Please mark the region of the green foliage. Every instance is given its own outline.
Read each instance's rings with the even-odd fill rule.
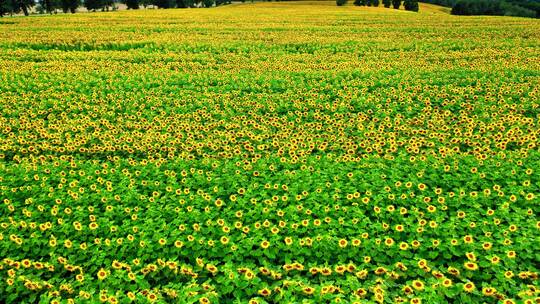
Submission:
[[[418,2],[417,0],[404,0],[403,4],[405,9],[406,10],[411,11],[418,12],[419,9]],[[475,1],[477,0],[472,0]]]
[[[357,6],[365,6],[366,4],[366,0],[354,0],[354,5]]]
[[[139,0],[139,4],[143,6],[145,8],[149,7],[148,6],[153,4],[153,0]]]
[[[158,7],[159,8],[167,9],[168,8],[172,8],[176,6],[176,4],[175,0],[153,0],[152,4]]]
[[[502,2],[504,3],[501,3],[502,15],[507,16],[525,17],[532,18],[539,18],[540,16],[538,15],[540,11],[535,11],[531,9],[527,8],[523,6],[514,5],[506,2]]]
[[[176,2],[176,6],[179,8],[188,8],[193,6],[194,4],[193,0],[177,0]]]
[[[75,13],[77,9],[81,4],[81,1],[79,0],[60,0],[60,5],[62,9],[63,12],[66,13],[68,12]]]
[[[203,0],[203,2],[202,2],[204,7],[209,8],[213,6],[214,6],[215,2],[215,0]]]
[[[501,1],[487,0],[459,0],[453,5],[451,13],[455,15],[500,15],[513,16],[528,17],[532,18],[537,17],[537,13],[534,11],[527,8],[505,2]]]
[[[395,9],[399,9],[399,8],[401,5],[402,0],[392,0],[392,7]]]
[[[139,9],[140,7],[140,1],[138,0],[125,0],[125,3],[128,9]]]
[[[385,8],[390,8],[392,4],[392,0],[383,0],[382,2]]]
[[[84,1],[83,4],[86,9],[92,11],[101,10],[99,9],[104,9],[105,5],[105,4],[104,0],[82,0]],[[51,1],[49,0],[43,0],[46,1]]]
[[[336,5],[339,6],[344,6],[347,2],[347,0],[336,0]]]
[[[499,15],[529,17],[540,18],[540,1],[534,0],[423,0],[422,2],[440,5],[452,8],[452,13],[456,15]]]
[[[0,17],[2,17],[7,14],[8,14],[13,11],[12,2],[11,0],[0,0]]]
[[[43,10],[47,13],[52,13],[61,8],[61,5],[60,0],[39,0],[39,3]]]

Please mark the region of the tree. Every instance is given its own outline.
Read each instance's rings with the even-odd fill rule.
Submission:
[[[103,9],[105,5],[104,6],[104,1],[100,0],[84,0],[84,6],[90,11],[95,11],[99,9]]]
[[[159,8],[164,8],[164,9],[176,7],[175,6],[176,3],[172,0],[154,0],[153,3],[153,4]]]
[[[127,7],[127,9],[139,9],[140,7],[140,5],[139,0],[124,0]]]
[[[537,15],[535,11],[516,4],[521,4],[522,2],[511,2],[492,0],[459,0],[453,5],[451,13],[455,15],[500,15],[511,16],[532,17],[536,17]]]
[[[392,0],[392,5],[394,9],[399,9],[399,8],[401,5],[401,0]]]
[[[75,13],[77,8],[81,5],[80,0],[61,0],[60,3],[60,5],[64,13],[67,13],[68,11],[72,13]]]
[[[380,3],[380,0],[372,0],[372,4],[374,7],[378,7]]]
[[[347,0],[336,0],[337,7],[338,6],[344,6],[347,2]]]
[[[359,6],[365,6],[366,4],[366,0],[355,0],[354,3],[354,5]]]
[[[60,8],[60,4],[58,0],[39,0],[40,5],[44,11],[51,14],[56,11],[56,9]]]
[[[103,10],[109,11],[109,8],[112,8],[112,10],[116,10],[116,8],[114,0],[102,0],[103,2],[103,6],[102,10]]]
[[[8,14],[12,12],[13,11],[12,4],[13,4],[12,1],[8,0],[0,0],[0,17],[2,17],[6,14]]]
[[[392,2],[392,0],[383,0],[382,2],[385,8],[389,8],[391,6]]]
[[[22,11],[26,17],[27,16],[29,15],[29,9],[35,5],[35,2],[32,0],[13,0],[12,8],[14,12],[18,12]]]
[[[405,10],[418,12],[419,8],[418,5],[418,1],[416,0],[404,0],[404,6]]]
[[[366,5],[368,6],[372,6],[372,1],[374,0],[366,0]]]
[[[194,3],[193,2],[192,0],[176,0],[176,6],[179,8],[187,8],[192,7]]]
[[[203,3],[204,7],[208,8],[213,6],[214,5],[214,1],[216,0],[203,0]]]
[[[143,6],[145,8],[146,8],[150,5],[152,5],[152,0],[139,0],[139,4]]]

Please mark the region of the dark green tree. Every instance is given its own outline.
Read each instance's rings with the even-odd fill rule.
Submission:
[[[389,8],[391,6],[392,2],[392,0],[383,0],[382,2],[385,8]]]
[[[404,0],[404,6],[405,10],[418,12],[419,9],[418,2],[417,0]]]
[[[7,14],[9,14],[13,12],[13,6],[12,8],[13,2],[9,0],[0,0],[0,17],[2,17]]]
[[[216,0],[203,0],[203,3],[204,7],[208,8],[213,6],[215,1]]]
[[[59,0],[39,0],[39,3],[43,10],[46,12],[51,14],[61,7]]]
[[[138,0],[124,0],[125,5],[126,3],[127,9],[139,9],[140,7],[140,1]]]
[[[378,7],[380,3],[380,0],[372,0],[372,4],[374,7]]]
[[[337,7],[338,6],[344,6],[347,2],[347,0],[336,0]]]
[[[111,10],[116,10],[116,8],[114,0],[102,0],[103,2],[103,6],[105,6],[101,9],[108,12],[111,7],[113,9]]]
[[[192,0],[176,0],[176,6],[179,8],[188,8],[194,5]]]
[[[87,10],[91,11],[95,11],[101,9],[102,9],[106,6],[105,5],[103,0],[84,0],[84,3],[83,3]]]
[[[18,12],[22,11],[26,17],[27,16],[29,15],[29,11],[35,4],[34,0],[13,0],[13,8],[14,12]]]
[[[372,0],[366,0],[366,5],[368,6],[372,6]]]
[[[67,13],[68,11],[72,13],[75,13],[77,8],[81,5],[80,0],[61,0],[60,3],[60,5],[64,13]]]
[[[401,0],[392,0],[392,5],[394,9],[399,9],[399,8],[401,5]]]
[[[171,8],[175,7],[176,4],[175,1],[171,0],[154,0],[153,3],[153,4],[159,8],[165,8],[163,9]]]

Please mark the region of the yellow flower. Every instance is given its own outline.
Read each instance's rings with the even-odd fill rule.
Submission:
[[[97,276],[99,280],[104,280],[107,276],[107,271],[104,269],[102,268],[98,271]]]
[[[465,268],[469,270],[473,270],[473,271],[478,269],[478,265],[476,263],[472,262],[468,262],[464,263]]]
[[[468,293],[469,293],[475,290],[475,286],[474,283],[470,282],[468,282],[463,285],[463,287],[464,291]]]
[[[424,283],[419,280],[414,280],[412,283],[412,287],[417,290],[419,290],[419,291],[424,289]]]
[[[271,294],[271,290],[268,289],[268,288],[264,288],[260,290],[259,289],[258,294],[264,297],[266,297],[270,295]]]

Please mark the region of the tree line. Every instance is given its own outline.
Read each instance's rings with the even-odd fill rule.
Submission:
[[[452,9],[451,13],[455,15],[488,15],[511,16],[527,17],[536,18],[540,18],[540,0],[422,0],[422,2],[435,4],[453,8]]]
[[[116,9],[116,4],[115,0],[38,0],[37,4],[34,0],[0,0],[0,17],[10,14],[17,14],[22,13],[27,16],[30,14],[30,10],[36,6],[38,13],[55,13],[59,11],[66,13],[70,12],[75,13],[80,6],[84,6],[88,11],[107,11]],[[218,6],[231,3],[231,0],[122,0],[121,3],[124,3],[128,9],[138,9],[142,7],[154,6],[160,8],[179,8],[202,7],[207,7]]]
[[[403,2],[404,10],[406,10],[418,12],[419,8],[417,0],[382,0],[382,3],[385,8],[393,7],[395,9],[399,9]],[[359,6],[369,6],[378,7],[381,1],[379,0],[354,0],[354,5]],[[346,4],[348,0],[336,0],[336,4],[339,6],[342,6]]]

